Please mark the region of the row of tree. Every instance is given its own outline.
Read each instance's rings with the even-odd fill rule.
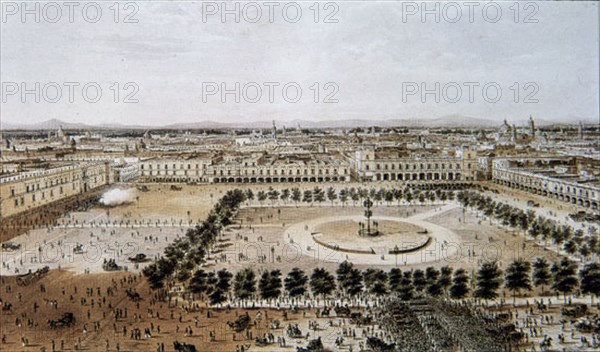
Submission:
[[[259,279],[253,270],[249,268],[239,271],[234,275],[225,269],[213,273],[196,268],[205,261],[223,228],[230,224],[235,213],[243,202],[254,199],[253,191],[235,189],[227,192],[217,203],[204,222],[189,230],[184,237],[178,239],[165,248],[164,255],[143,270],[152,288],[162,288],[167,280],[175,279],[185,285],[191,293],[206,295],[212,304],[220,304],[231,298],[232,287],[234,296],[242,301],[259,298],[269,301],[279,298],[283,293],[282,286],[289,297],[302,297],[308,292],[307,284],[315,298],[325,298],[336,292],[348,297],[357,297],[364,294],[379,296],[390,294],[406,299],[421,295],[439,296],[444,295],[457,299],[467,297],[473,288],[472,296],[484,299],[495,299],[502,284],[514,294],[530,290],[534,286],[552,285],[553,291],[562,293],[565,297],[579,287],[582,293],[597,296],[600,292],[600,263],[589,263],[578,272],[578,264],[566,258],[550,266],[544,259],[538,259],[532,264],[522,260],[515,261],[507,267],[505,275],[495,262],[484,262],[472,279],[463,269],[455,270],[445,265],[440,271],[430,266],[424,271],[419,269],[404,271],[394,268],[388,272],[379,269],[371,268],[361,271],[346,261],[340,264],[335,277],[324,268],[315,268],[309,278],[303,270],[295,268],[283,279],[280,270],[263,271]],[[464,207],[472,207],[515,228],[519,227],[531,234],[531,227],[539,227],[545,232],[559,231],[568,242],[577,235],[565,235],[569,230],[553,221],[502,203],[496,202],[475,192],[462,191],[456,197]],[[403,199],[410,203],[414,190],[345,188],[335,194],[348,194],[351,199],[371,197],[373,193],[393,194],[393,200]],[[453,192],[438,191],[417,192],[433,199],[451,199]],[[330,188],[326,192],[317,187],[310,192],[313,201],[315,195],[334,193]],[[297,194],[300,190],[292,187],[289,194]],[[277,198],[286,201],[282,196],[285,192],[285,188]],[[279,192],[271,188],[268,192]],[[381,198],[387,200],[389,196]]]
[[[504,273],[495,262],[485,262],[480,266],[471,283],[471,276],[462,268],[456,270],[446,265],[439,270],[433,267],[403,271],[398,268],[393,268],[388,272],[381,269],[371,268],[361,271],[348,261],[341,262],[334,275],[324,268],[314,268],[310,276],[304,271],[295,267],[283,278],[280,270],[265,270],[259,275],[251,268],[242,269],[233,275],[225,269],[215,272],[207,272],[202,269],[197,270],[186,285],[190,292],[208,297],[213,306],[227,301],[230,287],[233,287],[232,295],[245,304],[249,300],[263,299],[269,303],[285,294],[291,298],[307,297],[309,289],[315,299],[326,299],[335,293],[352,299],[366,295],[379,297],[387,295],[393,295],[404,300],[408,300],[426,295],[431,297],[444,296],[460,300],[468,296],[488,300],[497,298],[502,285],[516,296],[524,291],[531,291],[534,286],[541,287],[543,292],[545,286],[550,285],[555,292],[562,293],[566,303],[566,295],[573,293],[578,287],[583,294],[588,294],[592,297],[600,295],[600,263],[589,263],[579,270],[576,263],[566,258],[550,265],[545,259],[539,258],[533,263],[519,259],[511,263]],[[233,285],[229,280],[233,278]]]
[[[593,256],[600,257],[600,240],[595,226],[589,226],[587,235],[582,229],[574,230],[570,225],[562,225],[553,220],[540,215],[536,216],[536,213],[532,210],[525,211],[517,207],[501,202],[494,201],[491,197],[481,193],[470,191],[461,191],[457,194],[456,198],[464,208],[471,208],[477,210],[490,219],[494,218],[499,221],[504,225],[523,231],[523,235],[529,235],[532,239],[536,240],[541,237],[546,245],[547,240],[551,239],[553,243],[557,246],[557,250],[561,248],[567,253],[571,255],[578,256],[585,260],[589,259]]]
[[[232,218],[239,207],[246,199],[245,193],[238,189],[227,191],[210,212],[205,221],[193,228],[189,229],[184,237],[177,239],[166,247],[162,256],[144,269],[143,273],[148,279],[152,288],[160,288],[164,286],[165,281],[173,275],[179,281],[185,281],[189,279],[194,268],[204,263],[223,228],[231,223]],[[230,280],[225,277],[220,277],[223,293],[229,290],[224,284]]]
[[[442,201],[453,200],[455,195],[453,191],[447,191],[439,189],[422,191],[417,189],[413,189],[407,186],[403,188],[378,188],[346,187],[338,189],[331,187],[324,189],[316,186],[312,189],[306,189],[302,190],[296,187],[291,188],[276,189],[270,186],[268,190],[260,190],[255,193],[252,189],[246,189],[245,194],[248,201],[256,200],[262,205],[267,201],[273,205],[277,202],[281,201],[285,204],[292,201],[294,204],[303,203],[323,203],[328,200],[332,204],[337,201],[346,206],[350,201],[354,205],[361,200],[368,197],[378,204],[386,203],[390,206],[394,201],[398,204],[403,200],[411,205],[415,200],[422,204],[428,202],[432,203],[438,200]]]

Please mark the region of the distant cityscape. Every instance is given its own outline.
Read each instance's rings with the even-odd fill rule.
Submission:
[[[3,197],[0,216],[6,217],[119,182],[158,183],[231,183],[235,184],[297,182],[373,182],[392,181],[418,186],[424,185],[494,183],[595,210],[600,202],[600,147],[598,126],[580,124],[568,126],[537,126],[531,116],[528,125],[517,126],[506,121],[496,128],[425,128],[383,127],[328,129],[287,128],[273,123],[271,129],[211,130],[190,131],[174,130],[159,131],[120,130],[75,130],[37,131],[3,130],[2,135],[2,172],[0,180]]]

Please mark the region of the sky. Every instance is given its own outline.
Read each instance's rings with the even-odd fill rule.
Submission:
[[[163,1],[121,2],[115,7],[114,2],[76,2],[72,9],[59,2],[28,3],[24,9],[21,2],[3,2],[0,26],[0,73],[2,85],[0,117],[2,123],[34,123],[52,119],[91,124],[159,125],[209,120],[227,122],[258,120],[318,120],[430,118],[454,114],[499,120],[524,119],[530,115],[547,121],[576,122],[581,119],[598,121],[599,102],[599,11],[597,2],[474,2],[475,6],[462,2],[427,2],[393,2],[389,1],[307,2],[230,2],[225,10],[222,2]]]

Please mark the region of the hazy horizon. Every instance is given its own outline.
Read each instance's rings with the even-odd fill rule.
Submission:
[[[137,9],[121,7],[117,24],[114,11],[104,6],[102,18],[95,24],[78,18],[78,7],[73,24],[63,17],[58,23],[22,21],[19,15],[9,16],[4,8],[0,45],[2,93],[1,124],[37,123],[53,119],[91,125],[113,124],[158,126],[193,122],[288,121],[426,119],[456,115],[495,120],[524,120],[530,115],[539,120],[573,123],[598,120],[599,71],[598,2],[535,2],[537,9],[521,7],[518,14],[509,8],[513,3],[498,2],[504,12],[496,23],[488,22],[478,7],[471,23],[466,12],[456,24],[442,18],[437,24],[430,16],[426,23],[405,4],[389,2],[335,2],[339,9],[325,8],[326,3],[319,3],[319,23],[315,23],[311,3],[299,2],[303,16],[295,23],[281,18],[279,9],[288,3],[280,2],[272,24],[266,19],[267,13],[256,23],[226,17],[226,24],[216,15],[210,17],[201,2],[135,2]],[[238,104],[230,94],[224,104],[219,94],[203,96],[203,82],[229,89],[237,82],[248,87],[249,96],[257,85],[264,90],[261,101],[253,103],[243,96]],[[37,82],[43,87],[52,81],[63,89],[61,99],[54,103],[43,99],[38,103],[29,96],[24,104],[18,92],[13,95],[5,93],[10,89],[33,86]],[[452,96],[456,87],[462,88],[462,97],[456,102],[442,94],[439,104],[430,93],[423,104],[421,94],[407,95],[407,89],[435,87],[436,82]],[[77,90],[88,82],[102,88],[102,99],[95,103],[85,101]],[[291,81],[301,88],[302,98],[296,103],[285,101],[278,90]],[[502,95],[496,103],[487,101],[480,90],[487,83],[500,88]],[[66,95],[68,82],[78,83],[72,103]],[[277,84],[273,102],[267,101],[267,84]],[[473,102],[466,98],[470,86],[475,87]],[[124,18],[130,13],[137,23],[125,23]],[[122,102],[137,89],[133,96],[138,102]],[[338,102],[324,102],[330,92]],[[323,23],[327,15],[338,23]],[[114,91],[119,92],[118,103],[114,102]]]

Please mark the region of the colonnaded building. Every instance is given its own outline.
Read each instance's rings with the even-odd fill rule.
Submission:
[[[436,151],[414,152],[409,150],[392,147],[384,148],[378,148],[372,147],[360,148],[355,152],[353,162],[355,178],[360,181],[424,181],[428,182],[435,181],[439,182],[456,181],[477,181],[477,153],[466,147],[462,147],[452,151]]]
[[[575,158],[569,157],[536,157],[524,158],[503,158],[494,160],[494,165],[491,178],[494,183],[576,205],[587,208],[598,209],[600,202],[600,184],[597,179],[590,174],[577,163]]]
[[[226,154],[220,153],[214,157],[204,156],[198,156],[187,159],[157,158],[146,160],[140,163],[140,182],[187,182],[230,183],[265,183],[288,182],[346,182],[351,180],[350,163],[340,156],[331,154],[320,154],[288,155],[261,153],[254,153],[246,155],[240,153]]]
[[[498,128],[469,130],[385,128],[323,129],[277,129],[274,123],[271,130],[247,131],[165,131],[157,133],[115,130],[96,132],[58,129],[56,133],[44,131],[1,131],[0,155],[2,162],[0,177],[0,219],[21,214],[53,202],[81,196],[117,182],[132,183],[222,183],[245,184],[344,182],[398,182],[417,188],[463,188],[476,184],[505,186],[583,208],[599,209],[600,201],[600,133],[595,126],[579,126],[564,130],[551,127],[540,129],[530,116],[529,124],[520,128],[506,121]]]
[[[114,176],[111,166],[108,162],[75,162],[62,165],[49,165],[26,171],[8,173],[0,177],[0,219],[14,215],[74,196],[83,194],[114,182]]]

